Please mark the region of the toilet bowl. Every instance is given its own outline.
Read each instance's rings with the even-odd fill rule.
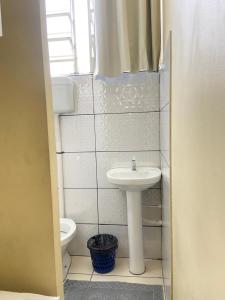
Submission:
[[[71,258],[67,250],[69,244],[75,236],[76,232],[76,224],[73,220],[65,218],[60,218],[60,236],[61,242],[62,260],[63,270],[64,280],[66,276],[71,263]]]

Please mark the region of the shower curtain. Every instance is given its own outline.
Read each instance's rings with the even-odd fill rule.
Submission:
[[[95,0],[95,40],[96,56],[95,75],[114,77],[119,75],[124,72],[153,71],[157,71],[159,62],[160,50],[160,0]]]

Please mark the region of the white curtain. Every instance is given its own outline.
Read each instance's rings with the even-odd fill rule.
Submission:
[[[96,56],[95,75],[114,77],[119,75],[124,72],[153,71],[157,71],[158,67],[160,52],[160,0],[95,0],[95,38]]]

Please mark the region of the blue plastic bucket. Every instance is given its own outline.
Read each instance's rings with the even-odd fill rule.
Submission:
[[[116,237],[112,235],[106,234],[102,234],[91,237],[88,241],[87,246],[90,251],[92,262],[93,267],[96,272],[102,274],[111,272],[114,268],[115,266],[116,250],[118,247],[118,241]]]

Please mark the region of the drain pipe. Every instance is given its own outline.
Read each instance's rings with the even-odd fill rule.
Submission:
[[[63,166],[62,153],[63,155],[62,148],[61,136],[60,125],[60,119],[59,114],[54,113],[55,132],[56,148],[57,168],[57,180],[58,186],[57,184],[58,190],[59,204],[59,208],[60,218],[64,218],[65,214],[64,195],[64,185],[63,170]]]

